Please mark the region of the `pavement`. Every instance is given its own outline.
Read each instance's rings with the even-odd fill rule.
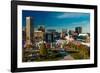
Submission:
[[[64,57],[64,60],[74,60],[74,58],[70,55],[68,55]]]

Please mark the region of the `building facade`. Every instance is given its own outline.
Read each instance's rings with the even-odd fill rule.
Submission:
[[[75,32],[79,34],[80,33],[82,33],[82,27],[76,27],[75,30]]]
[[[26,17],[26,45],[32,45],[33,41],[33,34],[34,36],[33,31],[34,33],[32,22],[32,17]]]

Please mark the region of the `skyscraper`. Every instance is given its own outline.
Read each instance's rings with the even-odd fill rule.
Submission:
[[[79,34],[80,33],[82,33],[82,27],[76,27],[75,30],[75,32]]]
[[[69,30],[69,35],[73,35],[74,33],[74,31],[73,30]]]
[[[26,45],[32,45],[33,39],[33,33],[34,31],[32,25],[32,17],[26,17]]]
[[[62,31],[66,37],[68,34],[67,29],[62,29]]]

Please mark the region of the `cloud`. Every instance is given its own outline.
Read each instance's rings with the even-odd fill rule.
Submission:
[[[86,16],[89,16],[89,14],[85,13],[64,13],[56,17],[63,19],[61,18],[78,18]]]
[[[71,25],[83,25],[90,24],[90,22],[88,21],[82,21],[80,22],[72,22]]]

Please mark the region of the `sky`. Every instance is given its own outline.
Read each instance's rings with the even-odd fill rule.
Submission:
[[[22,13],[22,27],[25,28],[26,24],[26,17],[29,16],[33,18],[32,20],[34,28],[37,29],[40,25],[41,27],[41,25],[45,27],[45,29],[55,29],[60,32],[61,31],[63,30],[61,29],[74,30],[75,30],[75,27],[82,27],[82,32],[85,33],[89,33],[90,31],[90,13],[80,13],[76,12],[78,13],[74,12],[58,12],[44,11],[37,11],[23,10]]]

